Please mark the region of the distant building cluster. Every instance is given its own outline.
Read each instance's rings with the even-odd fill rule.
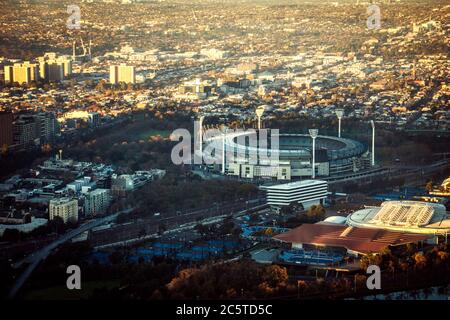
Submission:
[[[156,178],[157,179],[162,178],[165,174],[164,170],[157,169],[153,169],[148,171],[138,171],[133,174],[127,174],[123,175],[115,176],[113,181],[111,190],[114,195],[119,196],[124,196],[129,192],[137,189],[141,187],[150,181]]]
[[[179,89],[179,94],[176,96],[181,99],[191,100],[204,99],[210,96],[215,90],[215,86],[211,83],[207,81],[201,81],[200,79],[196,79],[191,81],[187,81],[182,84]]]
[[[61,218],[64,223],[75,223],[86,218],[106,214],[114,198],[122,196],[141,187],[153,180],[161,178],[166,174],[164,170],[154,169],[147,171],[140,171],[127,175],[116,175],[114,167],[103,164],[96,164],[88,162],[78,162],[71,159],[63,159],[61,151],[55,158],[50,158],[36,168],[31,170],[27,176],[14,176],[0,183],[0,236],[7,229],[16,229],[23,232],[28,232],[46,224],[57,217]]]
[[[30,114],[16,114],[5,112],[0,112],[0,147],[10,150],[26,149],[30,147],[43,145],[44,144],[53,143],[59,129],[54,113],[50,112],[42,112]]]
[[[206,48],[201,50],[200,51],[200,55],[202,55],[210,59],[215,60],[223,59],[227,57],[228,55],[226,51],[221,50],[213,48],[207,49]]]
[[[45,53],[43,57],[39,57],[34,61],[20,61],[4,59],[0,59],[1,63],[0,64],[4,69],[3,76],[3,81],[8,84],[12,84],[16,83],[20,85],[39,81],[48,82],[59,82],[71,76],[72,72],[72,58],[69,56],[59,56],[55,53]]]

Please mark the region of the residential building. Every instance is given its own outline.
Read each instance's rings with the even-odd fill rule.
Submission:
[[[13,124],[14,118],[12,113],[2,112],[0,112],[0,149],[4,146],[9,146],[13,144]]]
[[[36,64],[28,62],[22,63],[15,63],[14,65],[4,66],[5,80],[6,83],[15,83],[24,84],[22,83],[28,84],[33,81],[37,81],[39,78],[39,66]]]
[[[72,74],[72,58],[69,56],[59,56],[55,53],[45,53],[43,57],[38,57],[39,69],[39,74],[41,79],[45,81],[57,82],[62,80],[68,77]]]
[[[119,65],[110,66],[110,83],[113,84],[117,84],[122,82],[128,84],[135,84],[136,82],[135,72],[135,68],[134,66],[130,66],[123,64]]]
[[[53,142],[57,131],[57,123],[56,118],[54,113],[50,112],[42,112],[35,115],[37,124],[38,135],[40,139],[41,143],[48,142],[46,143]]]
[[[24,147],[28,146],[32,144],[39,144],[38,137],[38,133],[36,120],[34,116],[28,115],[22,115],[14,122],[13,133],[14,144]]]
[[[52,220],[56,217],[61,217],[64,223],[71,222],[78,222],[78,199],[61,198],[57,199],[50,200],[49,207],[49,219]]]
[[[85,199],[85,215],[96,215],[105,213],[108,208],[110,204],[111,198],[109,189],[96,189],[87,193]]]

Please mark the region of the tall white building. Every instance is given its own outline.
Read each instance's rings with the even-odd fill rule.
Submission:
[[[51,52],[49,53],[45,53],[44,56],[38,58],[39,67],[40,71],[40,78],[45,81],[50,81],[57,82],[67,78],[72,74],[72,58],[66,55],[62,56],[59,56],[55,53]]]
[[[22,63],[16,63],[13,65],[8,65],[4,67],[4,75],[6,83],[12,83],[16,82],[20,84],[26,83],[27,84],[33,81],[37,81],[39,77],[39,67],[37,64],[27,61]]]
[[[130,66],[123,64],[119,65],[116,65],[110,66],[110,83],[113,84],[117,84],[123,82],[127,84],[131,83],[132,84],[136,84],[135,68],[134,66]]]
[[[302,204],[305,210],[313,205],[322,204],[327,197],[328,189],[328,184],[326,181],[318,180],[304,180],[290,183],[268,186],[262,186],[261,189],[266,191],[267,203],[272,206],[277,207],[287,206],[293,203],[297,203]]]
[[[49,207],[49,217],[52,221],[57,215],[63,219],[64,223],[71,222],[78,222],[78,199],[60,198],[62,199],[58,199],[50,200]]]
[[[111,201],[110,192],[108,189],[96,189],[86,194],[85,203],[85,215],[94,215],[101,214],[105,213],[109,206]]]

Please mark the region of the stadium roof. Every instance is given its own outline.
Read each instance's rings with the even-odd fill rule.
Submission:
[[[327,218],[322,222],[336,224],[338,224],[342,225],[346,223],[347,219],[347,217],[341,216],[331,216]]]
[[[450,220],[444,205],[435,203],[414,201],[386,201],[379,207],[369,207],[352,213],[348,218],[347,223],[352,226],[366,228],[381,228],[395,231],[425,234],[439,234],[443,235],[450,232]]]
[[[414,243],[428,239],[430,236],[398,232],[372,228],[359,228],[328,224],[303,224],[303,225],[288,232],[275,236],[274,239],[285,242],[290,243],[307,244],[321,246],[342,247],[352,251],[364,254],[381,252],[386,247]]]
[[[435,211],[435,208],[427,203],[410,201],[389,201],[382,204],[381,208],[372,220],[371,222],[392,225],[408,225],[423,226],[429,223]]]

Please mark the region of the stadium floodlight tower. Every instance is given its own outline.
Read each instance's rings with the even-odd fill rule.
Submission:
[[[371,165],[374,166],[375,166],[375,124],[373,120],[371,120],[372,132],[372,144]]]
[[[201,156],[203,156],[203,122],[205,117],[204,116],[200,116],[198,122],[199,127],[198,129],[198,133],[199,151]]]
[[[257,107],[255,112],[258,120],[258,130],[260,130],[262,126],[261,125],[261,121],[262,115],[263,115],[265,111],[265,107],[264,106],[261,106]]]
[[[226,142],[227,138],[228,128],[227,126],[223,126],[222,131],[222,172],[223,176],[225,174],[226,164]]]
[[[341,121],[343,117],[344,113],[344,110],[342,109],[337,109],[335,112],[338,119],[338,137],[341,138]]]
[[[318,136],[318,129],[309,129],[309,133],[312,139],[312,179],[315,179],[315,141]]]

